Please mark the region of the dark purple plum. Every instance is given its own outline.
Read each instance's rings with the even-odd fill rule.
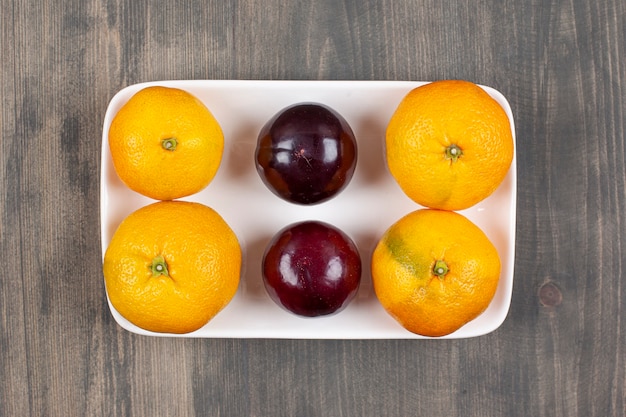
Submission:
[[[330,315],[342,311],[356,295],[361,279],[361,259],[355,244],[346,234],[334,226],[318,221],[306,221],[290,225],[278,232],[268,244],[263,257],[262,274],[265,287],[272,300],[285,309],[299,316],[312,317]]]
[[[299,103],[283,109],[268,121],[261,130],[258,137],[255,156],[257,170],[263,182],[273,193],[287,201],[298,204],[307,205],[317,204],[329,200],[345,188],[353,176],[357,158],[357,144],[352,130],[344,118],[334,110],[327,106],[315,103]]]

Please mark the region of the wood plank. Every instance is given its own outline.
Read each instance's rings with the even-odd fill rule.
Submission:
[[[0,283],[0,416],[26,415],[101,416],[212,415],[343,416],[417,415],[622,417],[626,411],[626,312],[624,308],[625,186],[626,6],[622,0],[553,2],[477,1],[469,5],[434,1],[336,1],[156,2],[69,0],[59,4],[14,0],[0,3],[2,67],[0,117],[0,249],[5,265]],[[518,178],[517,249],[514,292],[509,317],[498,331],[477,339],[436,341],[210,340],[155,338],[132,335],[117,326],[108,311],[102,278],[99,233],[99,157],[104,112],[111,97],[124,86],[154,79],[379,79],[422,80],[462,78],[497,88],[508,98],[516,118]]]

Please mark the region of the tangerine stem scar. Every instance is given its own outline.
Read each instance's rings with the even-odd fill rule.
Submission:
[[[433,268],[433,274],[437,276],[438,278],[443,279],[444,276],[448,273],[449,269],[445,261],[441,260],[437,260]]]
[[[162,140],[161,144],[164,149],[169,151],[173,151],[175,150],[177,145],[177,141],[176,138],[171,137],[173,138],[167,138]]]
[[[162,255],[157,255],[152,261],[150,268],[154,277],[161,276],[161,275],[168,276],[169,276],[169,274],[166,261]]]

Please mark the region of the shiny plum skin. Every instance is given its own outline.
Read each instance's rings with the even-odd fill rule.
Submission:
[[[306,205],[318,204],[331,199],[345,188],[353,176],[357,158],[357,143],[353,132],[344,118],[334,110],[327,106],[315,103],[300,103],[288,107],[280,111],[264,125],[259,134],[255,154],[255,159],[257,170],[263,182],[276,195],[292,203]]]
[[[361,279],[361,260],[356,245],[344,232],[329,224],[317,221],[305,221],[288,226],[277,233],[269,243],[265,251],[262,268],[265,287],[272,300],[288,311],[300,316],[311,317],[331,315],[342,311],[356,295]]]

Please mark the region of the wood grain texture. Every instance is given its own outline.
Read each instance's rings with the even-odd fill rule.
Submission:
[[[626,415],[625,193],[626,2],[478,0],[474,2],[365,0],[190,2],[68,0],[57,4],[30,0],[0,1],[2,67],[0,117],[0,251],[4,268],[0,280],[0,416],[404,416],[411,415],[621,417]],[[509,99],[516,120],[518,175],[517,233],[514,292],[509,316],[500,329],[479,339],[434,341],[192,340],[140,337],[120,329],[108,312],[102,278],[99,233],[99,159],[103,117],[110,98],[122,87],[141,81],[176,79],[230,79],[291,79],[428,80],[458,77],[497,88]]]

